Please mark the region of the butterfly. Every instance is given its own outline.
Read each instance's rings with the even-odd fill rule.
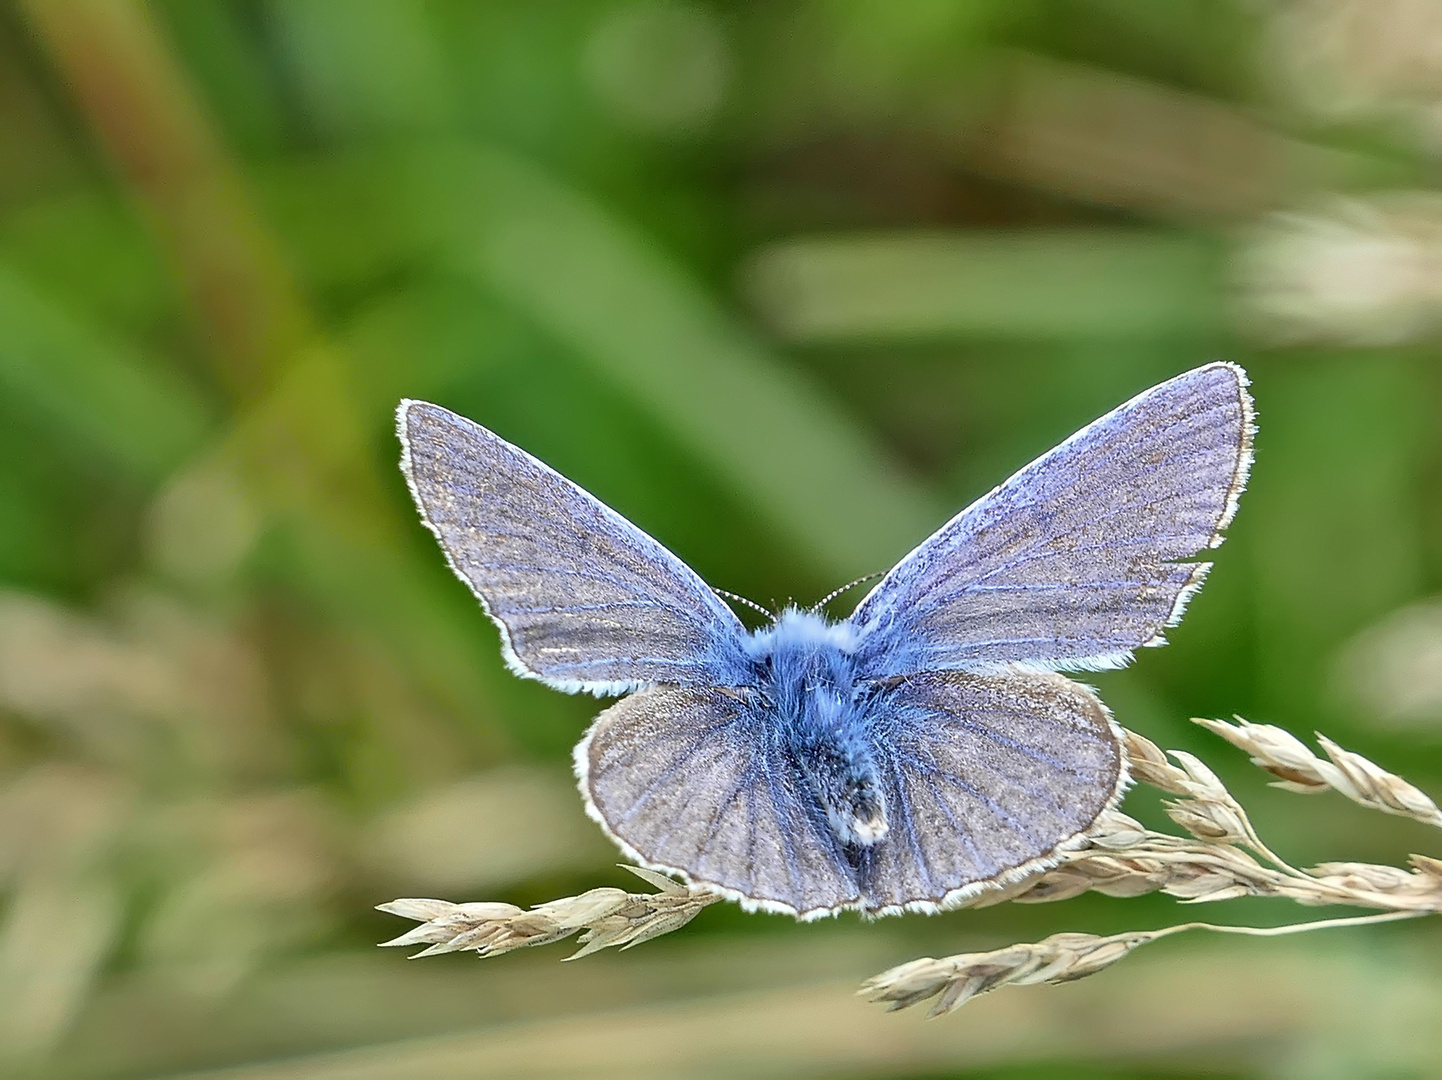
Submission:
[[[575,770],[587,811],[630,860],[758,909],[810,919],[854,908],[869,916],[942,909],[1055,864],[1122,795],[1128,780],[1120,730],[1094,691],[1058,673],[1121,666],[1141,647],[1161,645],[1212,566],[1193,557],[1220,544],[1248,477],[1254,428],[1245,372],[1217,361],[1144,391],[1080,431],[953,517],[890,570],[842,622],[793,607],[749,631],[716,591],[661,544],[552,468],[482,427],[436,405],[407,399],[397,411],[403,470],[426,525],[500,631],[504,660],[515,673],[563,691],[621,697],[599,715],[575,749]]]

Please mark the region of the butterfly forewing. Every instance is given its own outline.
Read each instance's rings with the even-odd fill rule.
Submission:
[[[742,679],[744,628],[731,610],[688,567],[656,541],[558,473],[486,429],[437,406],[407,400],[399,410],[399,431],[406,452],[402,465],[426,524],[437,536],[454,571],[468,583],[501,629],[513,668],[563,690],[618,694],[650,681],[692,685],[725,685]]]
[[[1017,661],[1062,668],[1105,667],[1125,661],[1136,647],[1161,643],[1163,629],[1174,622],[1211,564],[1185,561],[1216,545],[1230,520],[1250,464],[1251,407],[1242,371],[1219,362],[1176,377],[1127,402],[1036,461],[961,513],[899,563],[860,604],[850,620],[861,637],[857,663],[873,679],[940,669],[981,668]]]
[[[868,850],[859,870],[867,909],[877,911],[946,905],[988,884],[1008,880],[1050,861],[1119,797],[1125,776],[1118,736],[1102,703],[1088,690],[1056,674],[1020,672],[990,675],[940,671],[907,679],[888,695],[878,712],[876,742],[890,814],[887,841]]]
[[[576,769],[592,816],[634,857],[651,866],[680,873],[693,883],[718,889],[746,904],[808,916],[860,903],[855,876],[773,723],[738,697],[712,690],[652,687],[624,699],[603,712],[576,751]]]

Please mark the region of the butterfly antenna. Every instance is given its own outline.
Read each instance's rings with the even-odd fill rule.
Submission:
[[[812,606],[809,610],[815,612],[823,608],[830,602],[845,592],[858,585],[875,579],[882,576],[886,571],[878,571],[856,579],[834,590]]]
[[[712,586],[713,591],[717,594],[743,604],[775,621],[775,615],[763,606],[741,595]]]

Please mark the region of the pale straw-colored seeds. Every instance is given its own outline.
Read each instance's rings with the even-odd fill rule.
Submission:
[[[635,866],[624,867],[660,890],[656,893],[630,893],[617,888],[596,888],[580,895],[548,902],[526,910],[506,903],[457,903],[428,899],[402,899],[378,906],[378,910],[422,922],[420,926],[382,945],[389,946],[428,945],[411,958],[472,949],[482,956],[493,956],[527,946],[549,944],[580,932],[581,949],[567,959],[575,959],[612,946],[627,948],[682,927],[705,907],[722,899],[719,895],[686,888],[663,874]]]
[[[1064,900],[1088,891],[1124,898],[1159,891],[1191,904],[1250,896],[1276,897],[1311,906],[1338,904],[1375,909],[1374,914],[1261,929],[1190,922],[1156,930],[1102,936],[1060,932],[1040,941],[987,952],[914,960],[867,980],[859,993],[897,1010],[935,997],[930,1016],[950,1012],[977,995],[1003,986],[1072,981],[1109,967],[1143,944],[1190,929],[1269,936],[1442,913],[1442,860],[1413,854],[1409,868],[1334,861],[1303,870],[1286,863],[1263,843],[1242,806],[1201,760],[1180,750],[1166,754],[1145,738],[1127,731],[1125,748],[1134,779],[1177,797],[1163,805],[1185,835],[1156,832],[1117,811],[1105,811],[1089,831],[1086,846],[1062,855],[1057,865],[1023,880],[978,894],[961,906],[980,907],[1005,901],[1036,903]],[[467,949],[486,957],[579,934],[580,949],[571,960],[614,945],[625,948],[682,927],[719,896],[686,887],[653,870],[625,867],[661,891],[646,894],[605,887],[524,910],[508,904],[405,899],[378,908],[422,923],[386,946],[427,945],[416,957]],[[1273,785],[1303,794],[1334,790],[1365,807],[1442,828],[1442,810],[1414,785],[1319,735],[1322,759],[1285,730],[1238,719],[1236,725],[1214,720],[1195,721],[1250,754],[1253,762],[1279,779]]]

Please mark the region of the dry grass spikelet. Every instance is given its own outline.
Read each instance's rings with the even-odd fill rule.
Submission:
[[[1129,952],[1159,935],[1139,931],[1103,937],[1084,933],[1058,933],[1034,944],[1020,944],[989,952],[962,954],[941,959],[923,958],[896,967],[867,980],[858,992],[872,1001],[886,1003],[892,1012],[937,997],[928,1015],[934,1017],[953,1011],[974,997],[1007,985],[1025,985],[1071,981],[1097,972],[1124,958]]]
[[[417,921],[422,924],[382,945],[402,947],[427,945],[411,959],[469,949],[486,958],[524,947],[548,944],[580,932],[580,949],[568,959],[576,959],[608,947],[627,948],[684,926],[705,907],[721,899],[718,895],[689,889],[662,874],[631,865],[625,868],[659,889],[657,893],[629,893],[619,888],[597,888],[577,896],[550,901],[527,910],[508,904],[487,902],[458,904],[432,899],[401,899],[377,906],[377,910]]]
[[[1316,739],[1329,760],[1318,758],[1299,740],[1276,726],[1251,723],[1238,717],[1235,726],[1219,720],[1198,719],[1194,721],[1248,753],[1253,763],[1278,777],[1277,787],[1302,793],[1318,793],[1331,789],[1364,806],[1442,828],[1442,812],[1431,798],[1406,780],[1385,770],[1358,754],[1345,750],[1320,733]]]

